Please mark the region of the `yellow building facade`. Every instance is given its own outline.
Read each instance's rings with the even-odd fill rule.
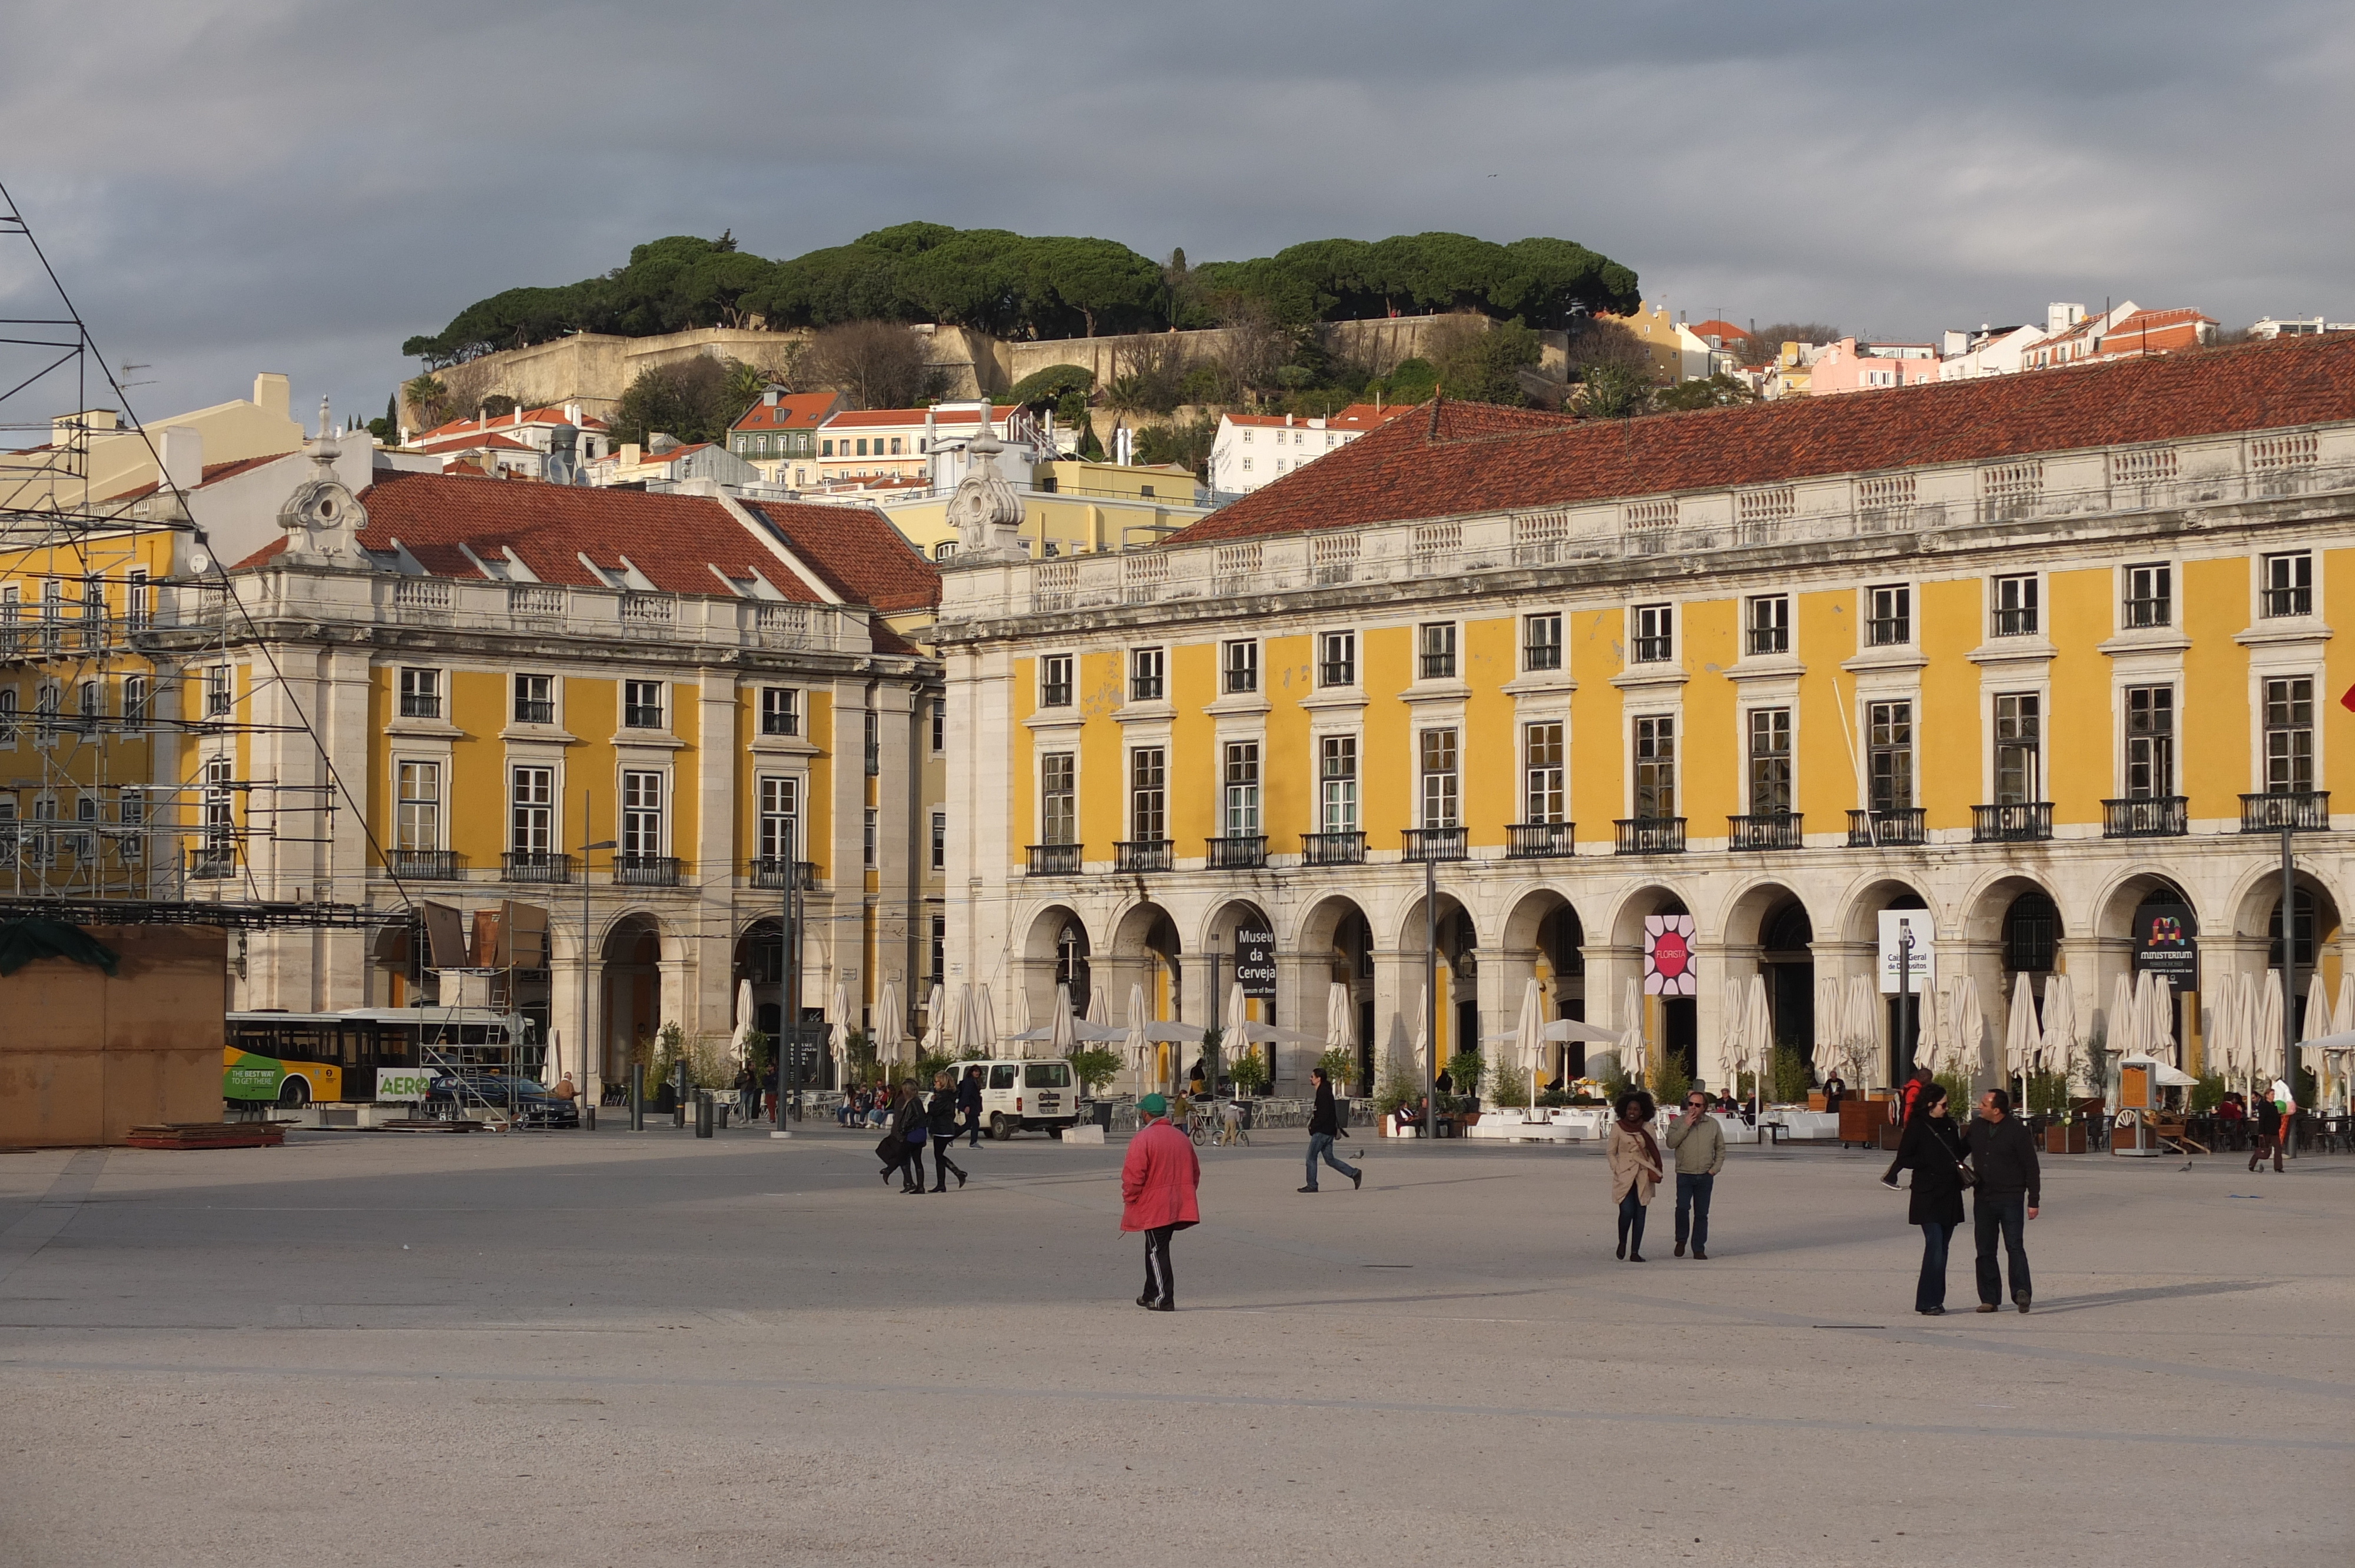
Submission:
[[[2331,630],[2355,611],[2355,355],[2300,363],[2211,355],[2126,378],[1950,397],[1907,390],[1900,413],[1751,408],[1597,429],[1532,414],[1432,409],[1150,550],[1066,562],[959,558],[947,572],[939,638],[952,701],[951,792],[975,804],[952,855],[951,975],[1026,991],[1035,1011],[1060,982],[1144,991],[1198,1022],[1219,1011],[1239,932],[1273,932],[1279,960],[1266,1013],[1322,1037],[1332,986],[1346,987],[1368,1075],[1407,1058],[1422,1021],[1427,923],[1437,931],[1440,1056],[1511,1029],[1531,979],[1549,1014],[1644,1032],[1714,1085],[1731,1082],[1736,999],[1764,990],[1776,1041],[1857,1080],[1887,1081],[1911,1052],[1879,976],[1883,912],[1922,910],[1934,982],[1924,1052],[1992,1082],[2020,979],[2039,1000],[2065,973],[2087,1020],[2107,1025],[2115,984],[2152,970],[2177,986],[2177,1059],[2212,1068],[2216,978],[2262,980],[2277,939],[2282,828],[2294,830],[2299,963],[2338,1008],[2345,812],[2331,810],[2333,775],[2355,758],[2355,725],[2338,705],[2355,661]],[[1688,985],[1646,959],[1646,930],[1684,921],[1697,956]],[[1874,981],[1871,1038],[1849,1040],[1830,997]],[[1297,1086],[1321,1045],[1278,1049],[1278,1080]],[[1967,990],[1987,1026],[1966,1040],[1954,1022]]]

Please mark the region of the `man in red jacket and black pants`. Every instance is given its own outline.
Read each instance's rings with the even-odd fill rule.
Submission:
[[[1124,1206],[1122,1231],[1146,1233],[1147,1282],[1136,1304],[1153,1310],[1174,1311],[1174,1281],[1170,1261],[1170,1241],[1176,1231],[1199,1222],[1196,1193],[1199,1177],[1199,1162],[1188,1138],[1168,1121],[1167,1098],[1156,1093],[1142,1097],[1137,1107],[1146,1120],[1128,1149],[1122,1174]]]

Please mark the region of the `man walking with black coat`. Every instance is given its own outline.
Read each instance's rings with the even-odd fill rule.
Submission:
[[[1340,1129],[1337,1102],[1323,1067],[1311,1069],[1316,1096],[1309,1128],[1310,1137],[1306,1160],[1306,1184],[1297,1190],[1305,1194],[1318,1192],[1318,1159],[1352,1180],[1354,1189],[1362,1183],[1362,1170],[1341,1162],[1332,1152]]]
[[[1980,1097],[1977,1117],[1961,1140],[1975,1176],[1974,1215],[1979,1313],[1999,1311],[2004,1277],[1996,1254],[1999,1235],[2004,1245],[2013,1299],[2019,1313],[2030,1311],[2032,1290],[2023,1236],[2025,1222],[2036,1218],[2041,1205],[2041,1169],[2032,1134],[2014,1117],[2009,1095],[2000,1088],[1988,1090]]]
[[[963,1119],[963,1130],[969,1136],[969,1147],[977,1148],[981,1140],[983,1105],[983,1069],[978,1065],[970,1065],[955,1088],[955,1107]]]

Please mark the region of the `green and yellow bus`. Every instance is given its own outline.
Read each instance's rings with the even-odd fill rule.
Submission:
[[[423,1007],[395,1009],[357,1009],[321,1014],[261,1011],[229,1013],[224,1057],[224,1099],[240,1104],[271,1103],[292,1107],[315,1103],[374,1102],[378,1095],[378,1070],[477,1067],[500,1071],[520,1071],[519,1050],[526,1043],[528,1027],[520,1016],[476,1009]]]

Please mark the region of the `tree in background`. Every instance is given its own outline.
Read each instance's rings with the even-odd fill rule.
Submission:
[[[402,395],[410,405],[418,410],[421,429],[432,429],[443,422],[447,416],[452,395],[446,384],[428,371],[411,379],[403,386]]]
[[[1440,389],[1455,399],[1519,407],[1529,403],[1517,372],[1540,363],[1542,346],[1537,333],[1516,321],[1477,331],[1457,334],[1434,355]]]
[[[669,434],[685,444],[721,440],[744,407],[735,403],[729,389],[730,372],[724,362],[702,356],[680,364],[642,371],[624,391],[611,425],[614,441],[645,444],[655,432]]]
[[[1650,411],[1654,389],[1648,374],[1623,365],[1607,363],[1587,366],[1573,397],[1575,412],[1591,418],[1632,418]]]
[[[1038,409],[1060,406],[1063,399],[1074,394],[1083,397],[1094,389],[1095,373],[1085,366],[1060,363],[1044,368],[1020,380],[1002,397],[1006,402]]]
[[[1777,322],[1755,330],[1748,336],[1725,345],[1736,354],[1740,363],[1747,366],[1761,366],[1775,363],[1785,342],[1817,344],[1837,342],[1842,334],[1838,327],[1820,323]]]
[[[1679,411],[1744,405],[1757,399],[1750,386],[1721,371],[1705,378],[1695,378],[1655,392],[1650,402],[1655,412]]]
[[[398,444],[400,438],[399,413],[399,394],[389,395],[387,410],[381,418],[369,420],[367,429],[380,444],[389,447]]]
[[[1134,446],[1137,459],[1146,464],[1180,466],[1191,471],[1197,479],[1207,482],[1209,461],[1218,427],[1217,420],[1204,414],[1180,426],[1156,422],[1138,429]]]
[[[825,328],[811,339],[798,365],[804,377],[815,386],[841,392],[860,408],[909,408],[939,392],[940,376],[926,366],[922,344],[905,327],[878,321],[853,322]]]

